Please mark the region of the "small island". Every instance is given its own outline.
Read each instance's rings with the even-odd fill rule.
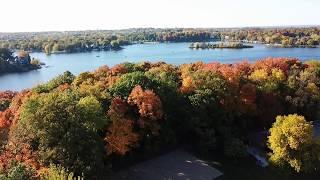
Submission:
[[[0,48],[0,74],[3,74],[17,72],[25,72],[33,70],[40,69],[41,67],[41,63],[38,59],[32,58],[32,60],[28,52],[24,51],[20,51],[16,56],[14,56],[12,51],[6,48]]]
[[[253,46],[249,45],[245,45],[242,43],[234,42],[222,43],[224,42],[218,43],[211,43],[197,42],[195,43],[191,43],[191,46],[190,44],[189,48],[196,49],[227,49],[225,48],[232,49],[238,49],[249,48],[253,48]]]

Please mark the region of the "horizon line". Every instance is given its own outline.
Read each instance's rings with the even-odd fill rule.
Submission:
[[[120,31],[138,29],[236,29],[255,28],[320,28],[320,24],[316,25],[276,25],[256,26],[240,26],[220,27],[131,27],[125,28],[105,29],[93,29],[65,30],[58,30],[30,31],[10,31],[12,32],[4,31],[0,31],[0,34],[7,34],[26,33],[41,33],[60,32],[80,32],[99,31]]]

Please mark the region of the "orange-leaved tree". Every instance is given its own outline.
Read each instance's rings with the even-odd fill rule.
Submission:
[[[108,111],[108,115],[112,123],[108,129],[107,135],[105,138],[105,140],[107,144],[106,148],[108,154],[114,153],[116,154],[123,155],[138,145],[139,138],[138,134],[133,131],[134,122],[133,120],[128,118],[126,114],[129,108],[127,103],[121,99],[117,97],[113,99],[111,103],[110,110]]]
[[[159,124],[157,121],[161,119],[162,119],[163,113],[162,108],[162,104],[160,99],[154,92],[150,90],[146,90],[144,91],[141,86],[136,86],[132,91],[128,98],[128,104],[137,106],[139,114],[140,114],[139,123],[140,127],[149,127],[152,133],[152,134],[157,135],[160,128]]]

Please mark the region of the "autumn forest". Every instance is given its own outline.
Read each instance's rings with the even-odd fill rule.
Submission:
[[[137,63],[124,63],[111,67],[103,66],[92,72],[84,72],[77,76],[66,72],[44,84],[19,92],[5,91],[0,93],[0,126],[1,140],[0,159],[1,179],[11,179],[18,175],[28,179],[49,179],[62,172],[64,177],[76,177],[88,179],[100,179],[115,169],[123,167],[130,162],[137,162],[143,156],[151,156],[158,152],[179,146],[189,147],[193,150],[202,153],[215,152],[231,159],[246,158],[246,146],[251,143],[250,134],[267,130],[269,136],[265,145],[271,166],[277,169],[287,168],[292,174],[319,173],[320,143],[314,140],[314,122],[319,119],[320,81],[320,63],[316,61],[301,62],[297,59],[283,58],[266,58],[253,63],[243,62],[231,64],[197,62],[177,66],[162,62],[154,63],[145,62]]]

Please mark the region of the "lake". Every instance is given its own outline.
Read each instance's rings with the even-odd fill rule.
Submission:
[[[272,48],[259,44],[255,44],[254,48],[242,49],[216,49],[194,50],[188,48],[191,43],[159,43],[155,44],[138,44],[127,46],[122,50],[118,51],[106,51],[64,54],[59,54],[47,55],[43,53],[31,53],[32,57],[38,58],[48,66],[38,70],[22,73],[13,73],[0,76],[0,90],[20,90],[32,87],[36,85],[47,81],[67,70],[76,75],[85,71],[91,71],[103,65],[113,66],[113,65],[124,62],[131,62],[152,61],[150,62],[163,61],[169,63],[176,64],[189,63],[197,61],[211,62],[216,61],[223,63],[232,63],[244,60],[253,61],[267,57],[295,57],[302,60],[315,59],[320,59],[320,48]]]

